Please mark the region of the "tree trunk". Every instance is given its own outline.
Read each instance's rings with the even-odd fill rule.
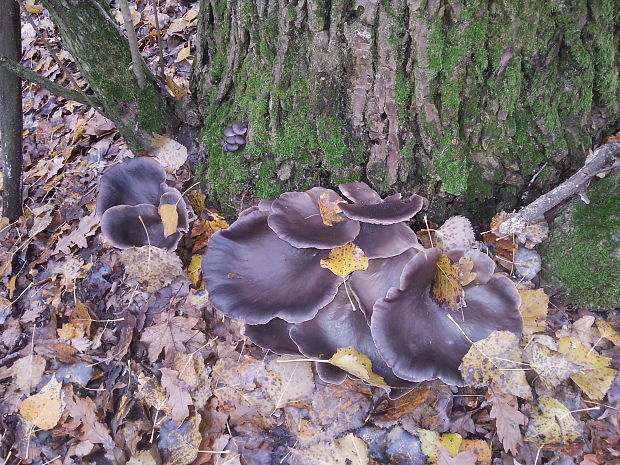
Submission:
[[[2,157],[3,178],[2,201],[2,216],[6,217],[12,222],[17,220],[22,212],[22,132],[23,126],[21,92],[21,79],[0,66],[0,133]],[[0,56],[4,56],[16,61],[21,60],[21,45],[20,12],[19,5],[16,1],[10,0],[4,4],[0,14]]]
[[[545,190],[581,165],[593,141],[619,121],[618,50],[620,5],[612,0],[553,1],[376,0],[202,0],[192,89],[206,122],[207,173],[211,195],[225,207],[238,207],[250,197],[272,198],[282,192],[359,179],[369,181],[381,192],[417,192],[432,199],[431,210],[438,219],[456,211],[476,218],[488,217],[498,209],[510,209]],[[218,143],[224,127],[239,119],[249,124],[248,144],[242,151],[224,153]]]
[[[109,13],[97,0],[43,0],[43,4],[50,12],[62,35],[64,47],[72,54],[80,70],[102,105],[102,112],[114,122],[124,139],[135,152],[146,149],[153,133],[162,134],[172,132],[177,123],[172,110],[166,101],[158,84],[145,65],[141,63],[146,75],[146,85],[141,89],[132,70],[131,54],[127,41]]]

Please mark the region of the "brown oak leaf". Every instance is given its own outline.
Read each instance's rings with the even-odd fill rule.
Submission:
[[[507,394],[491,391],[491,397],[492,407],[490,413],[490,417],[496,419],[496,427],[498,436],[503,445],[505,451],[516,455],[518,446],[522,444],[523,437],[519,425],[525,425],[527,422],[527,417],[517,409],[517,400],[515,396]]]
[[[192,329],[198,323],[199,317],[173,316],[167,312],[160,314],[158,323],[145,329],[140,340],[148,344],[148,356],[151,363],[156,361],[162,351],[165,353],[165,363],[170,366],[174,359],[174,356],[178,353],[186,353],[191,352],[188,346],[197,348],[206,342],[205,335],[201,331]]]
[[[188,386],[183,380],[179,379],[179,372],[166,368],[161,368],[160,370],[162,374],[161,383],[168,395],[167,403],[171,411],[172,420],[179,426],[189,415],[189,406],[193,404],[192,399],[188,391]]]

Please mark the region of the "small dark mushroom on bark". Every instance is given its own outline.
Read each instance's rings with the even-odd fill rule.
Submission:
[[[255,344],[264,349],[268,349],[275,353],[282,355],[301,355],[297,346],[290,337],[289,332],[293,325],[279,318],[275,318],[265,324],[255,325],[246,324],[244,330],[245,335]]]
[[[423,198],[415,194],[407,201],[402,200],[401,195],[397,194],[389,196],[382,200],[378,193],[363,183],[359,182],[342,184],[338,187],[344,195],[355,203],[351,204],[343,204],[341,208],[345,215],[349,218],[367,223],[387,225],[406,221],[412,218],[416,213],[420,211],[423,205]]]
[[[250,324],[263,324],[277,317],[291,323],[305,321],[315,316],[317,311],[332,301],[343,278],[320,266],[320,261],[328,256],[328,251],[307,248],[299,249],[280,239],[267,225],[268,212],[254,210],[239,218],[230,228],[216,232],[211,238],[202,262],[202,267],[210,300],[217,309],[229,316],[241,319]]]
[[[380,354],[398,377],[412,381],[428,380],[438,378],[449,384],[462,385],[463,381],[458,368],[471,345],[460,329],[473,341],[484,339],[493,331],[504,330],[520,333],[522,329],[522,320],[519,312],[520,298],[515,286],[508,278],[495,274],[484,284],[472,283],[463,287],[465,305],[460,312],[453,312],[445,306],[439,305],[431,296],[430,290],[436,271],[436,264],[441,255],[440,249],[429,249],[418,253],[404,268],[399,288],[391,288],[386,297],[376,302],[373,309],[371,324],[372,334]],[[447,317],[451,312],[459,327]]]
[[[237,122],[233,123],[232,128],[233,132],[237,135],[243,136],[247,131],[247,127],[242,123],[240,122]]]
[[[269,226],[281,239],[298,248],[307,248],[330,249],[342,246],[354,240],[360,231],[360,226],[359,222],[346,218],[339,213],[341,206],[347,203],[333,190],[316,187],[305,192],[286,192],[272,203],[272,212],[268,220]]]
[[[413,383],[399,379],[386,364],[379,354],[373,340],[368,322],[361,312],[353,310],[345,290],[341,289],[332,302],[320,310],[313,319],[293,326],[290,330],[290,336],[303,355],[315,359],[327,360],[333,356],[339,348],[353,347],[358,351],[368,356],[372,363],[372,371],[383,378],[388,386],[400,388],[412,388]],[[328,363],[317,363],[317,372],[324,381],[331,383],[339,384],[343,382],[347,375],[343,370]]]
[[[138,247],[146,245],[150,245],[170,250],[175,250],[183,233],[188,231],[189,215],[187,207],[180,192],[165,183],[166,174],[162,166],[154,159],[142,157],[124,162],[107,170],[102,177],[97,202],[97,212],[101,217],[102,233],[111,245],[120,248]],[[165,238],[163,224],[157,208],[162,204],[176,205],[178,217],[177,231]]]

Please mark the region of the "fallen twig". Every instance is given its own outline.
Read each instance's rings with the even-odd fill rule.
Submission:
[[[508,214],[503,222],[499,225],[498,230],[500,235],[522,234],[528,226],[544,219],[543,215],[548,211],[573,195],[583,192],[587,187],[591,179],[598,174],[609,170],[619,165],[620,153],[620,143],[609,143],[601,146],[595,150],[592,159],[585,164],[580,170],[563,183],[547,193],[541,196],[536,200],[516,213]]]

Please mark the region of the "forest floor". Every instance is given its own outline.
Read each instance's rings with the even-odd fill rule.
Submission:
[[[525,331],[519,347],[512,347],[515,378],[503,385],[495,373],[483,373],[486,385],[457,388],[435,381],[423,382],[401,399],[390,401],[383,390],[352,379],[338,386],[322,383],[309,362],[281,363],[283,358],[254,346],[242,334],[240,322],[224,317],[210,306],[200,271],[200,257],[211,234],[227,223],[205,205],[205,196],[197,189],[187,196],[198,218],[176,252],[181,262],[166,257],[148,273],[132,272],[132,256],[105,243],[95,211],[98,182],[106,168],[134,156],[123,143],[111,122],[86,106],[62,99],[33,84],[24,83],[24,183],[27,189],[24,214],[15,224],[0,220],[0,458],[2,464],[290,464],[506,465],[511,464],[620,465],[620,335],[617,311],[594,313],[557,304],[534,286],[521,282]],[[177,97],[188,91],[197,12],[196,4],[164,0],[159,5],[168,86]],[[45,10],[32,0],[25,5],[38,30],[22,18],[23,64],[59,83],[70,85],[42,43],[45,36],[82,87],[87,88]],[[133,14],[143,56],[156,73],[158,53],[152,2],[139,2]],[[183,192],[192,183],[194,167],[186,163],[168,182]]]

